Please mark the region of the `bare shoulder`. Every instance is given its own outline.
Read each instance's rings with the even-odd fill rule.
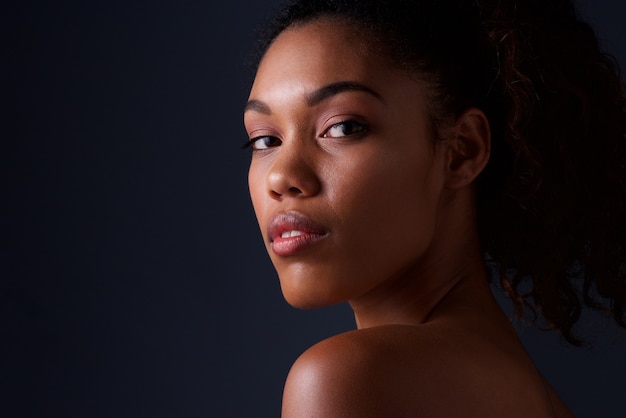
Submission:
[[[391,371],[388,366],[401,362],[397,357],[397,348],[392,341],[383,342],[381,329],[368,329],[349,332],[332,337],[317,343],[302,354],[293,365],[286,381],[283,400],[283,417],[338,416],[363,417],[402,416],[390,413],[390,409],[396,403],[398,394],[393,387],[397,371]]]
[[[520,410],[520,416],[550,417],[555,416],[539,376],[530,365],[509,359],[506,353],[499,353],[497,349],[470,340],[463,344],[464,336],[448,336],[437,327],[387,326],[344,333],[322,341],[305,351],[292,366],[285,385],[283,401],[283,418],[320,416],[375,417],[385,416],[406,417],[423,416],[500,416],[504,410],[511,417],[511,407]]]

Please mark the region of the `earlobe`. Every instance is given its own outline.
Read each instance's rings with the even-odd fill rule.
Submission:
[[[489,123],[484,113],[479,108],[470,108],[463,113],[452,128],[450,133],[445,141],[447,146],[446,187],[450,189],[458,189],[471,184],[484,168],[489,160],[491,139]]]

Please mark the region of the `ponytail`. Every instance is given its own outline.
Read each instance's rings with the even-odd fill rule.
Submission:
[[[615,60],[600,50],[596,37],[590,26],[579,19],[571,2],[563,0],[490,1],[476,0],[491,47],[497,57],[497,93],[502,95],[506,112],[494,117],[501,117],[499,137],[494,139],[495,163],[479,182],[479,226],[484,248],[496,263],[501,284],[513,301],[518,313],[523,313],[524,307],[535,306],[549,326],[560,330],[567,341],[576,345],[580,343],[572,331],[584,305],[609,312],[620,325],[626,326],[624,307],[626,300],[626,106]],[[497,177],[502,187],[492,187]]]

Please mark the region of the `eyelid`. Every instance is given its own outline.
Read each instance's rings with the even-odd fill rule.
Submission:
[[[282,144],[282,140],[277,137],[273,135],[259,135],[249,139],[249,140],[242,145],[241,149],[246,149],[250,148],[254,151],[260,151],[268,149],[273,148]],[[279,143],[276,145],[269,145],[264,148],[255,148],[255,144],[259,141],[266,138],[273,139]]]
[[[321,135],[322,138],[334,138],[347,137],[359,135],[363,134],[369,131],[369,125],[358,118],[351,116],[338,119],[327,125],[328,127],[324,129]],[[329,131],[334,128],[340,125],[352,125],[357,128],[354,132],[347,133],[343,135],[337,137],[328,135]]]
[[[259,150],[253,146],[259,140],[265,138],[274,138],[282,143],[280,137],[273,127],[269,126],[265,124],[246,124],[246,128],[249,138],[246,142],[241,145],[241,149],[251,149],[255,151]]]

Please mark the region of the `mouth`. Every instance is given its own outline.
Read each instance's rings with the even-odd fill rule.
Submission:
[[[268,228],[268,235],[272,251],[279,256],[288,256],[297,254],[301,252],[328,236],[328,231],[323,227],[299,212],[291,211],[285,213],[281,213],[272,218]]]
[[[289,238],[303,235],[306,232],[300,231],[286,231],[281,234],[280,238]]]

